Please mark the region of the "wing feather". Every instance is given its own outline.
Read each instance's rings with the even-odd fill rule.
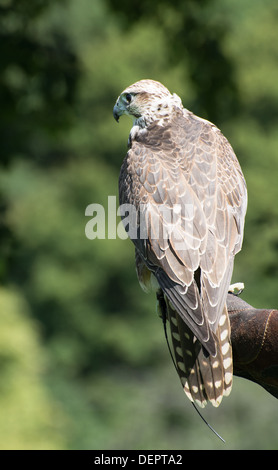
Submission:
[[[132,142],[120,175],[120,203],[127,202],[135,204],[138,210],[140,205],[144,205],[145,217],[142,218],[147,239],[144,243],[139,240],[135,241],[136,246],[148,267],[155,275],[161,287],[181,317],[208,351],[215,355],[214,334],[224,307],[232,273],[233,257],[241,247],[247,199],[245,182],[239,164],[229,143],[216,127],[186,111],[177,111],[167,126],[160,126],[154,122],[148,132],[139,133]],[[193,276],[199,267],[201,272],[199,290]],[[181,209],[178,213],[176,206]]]

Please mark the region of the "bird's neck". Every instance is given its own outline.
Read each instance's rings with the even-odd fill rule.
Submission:
[[[157,99],[151,103],[150,107],[148,107],[144,110],[144,114],[137,118],[134,117],[133,126],[142,129],[147,128],[151,124],[156,121],[158,125],[163,125],[165,120],[171,116],[175,108],[182,110],[183,106],[180,98],[175,94],[163,98]]]
[[[168,97],[154,101],[151,106],[151,107],[146,109],[143,115],[137,118],[134,117],[133,124],[130,133],[128,141],[128,145],[130,146],[132,141],[142,132],[146,132],[151,124],[155,122],[160,126],[164,125],[169,121],[169,117],[173,115],[173,111],[183,110],[183,106],[181,100],[177,95],[173,94]]]

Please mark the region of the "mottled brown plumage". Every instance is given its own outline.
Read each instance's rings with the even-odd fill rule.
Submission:
[[[180,377],[186,394],[202,407],[208,401],[218,407],[223,395],[230,393],[232,383],[232,357],[229,321],[226,306],[226,299],[233,269],[233,261],[242,244],[244,220],[247,202],[246,185],[239,163],[229,143],[216,126],[196,116],[184,108],[179,97],[171,93],[160,83],[149,80],[142,80],[127,88],[119,97],[114,108],[114,115],[117,120],[123,114],[130,114],[135,121],[128,140],[129,149],[122,165],[119,181],[120,204],[133,204],[139,217],[135,222],[138,237],[132,239],[136,248],[136,263],[139,280],[147,289],[150,283],[164,294],[173,343],[173,348]]]

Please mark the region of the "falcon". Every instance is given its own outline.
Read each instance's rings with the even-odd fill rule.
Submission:
[[[209,402],[215,407],[231,392],[233,375],[232,350],[230,339],[230,326],[226,301],[233,270],[234,255],[241,250],[247,201],[246,183],[238,161],[232,148],[228,141],[214,124],[195,115],[184,107],[180,98],[156,80],[141,80],[126,88],[119,96],[113,110],[114,118],[118,121],[123,114],[132,116],[133,122],[128,141],[128,150],[121,168],[119,180],[119,204],[133,206],[136,217],[131,217],[125,227],[135,246],[135,257],[137,276],[144,291],[156,290],[160,315],[166,320],[171,332],[172,354],[184,391],[191,401],[203,407]]]

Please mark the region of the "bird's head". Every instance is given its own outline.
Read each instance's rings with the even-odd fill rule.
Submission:
[[[175,104],[177,106],[182,107],[180,98],[174,94],[172,95],[166,87],[159,82],[151,80],[141,80],[126,88],[119,96],[114,107],[113,112],[114,117],[118,122],[120,117],[124,114],[131,116],[136,123],[142,127],[146,126],[153,121],[161,118],[169,113],[169,108]]]

